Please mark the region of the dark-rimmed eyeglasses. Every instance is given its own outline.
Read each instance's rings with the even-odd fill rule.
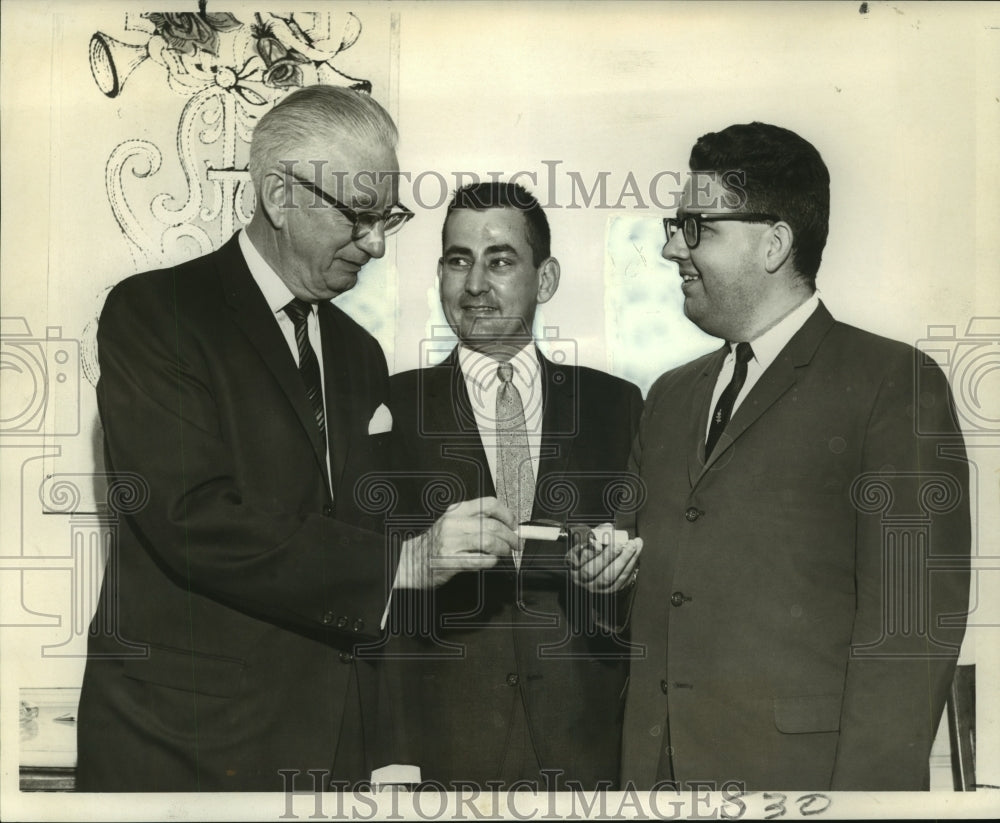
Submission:
[[[683,230],[683,237],[688,248],[693,249],[699,245],[701,234],[701,224],[707,222],[737,221],[742,222],[775,222],[779,220],[778,216],[770,214],[758,213],[736,212],[732,213],[715,213],[711,214],[697,213],[687,213],[680,217],[663,218],[663,223],[668,243],[679,230]]]
[[[369,234],[381,223],[383,227],[383,235],[389,235],[395,233],[409,220],[414,217],[414,213],[402,204],[398,204],[390,210],[384,213],[368,211],[356,211],[311,182],[292,175],[291,180],[294,184],[300,185],[336,209],[352,223],[352,240],[358,240]]]

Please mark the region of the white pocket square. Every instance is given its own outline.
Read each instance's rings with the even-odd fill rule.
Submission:
[[[393,422],[391,413],[388,407],[384,404],[380,404],[372,416],[368,425],[368,435],[380,434],[392,431],[392,426]]]

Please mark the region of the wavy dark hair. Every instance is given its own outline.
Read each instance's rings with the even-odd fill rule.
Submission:
[[[796,133],[784,128],[759,122],[739,124],[700,137],[692,149],[689,163],[693,173],[714,173],[726,188],[745,197],[743,211],[776,214],[791,227],[793,234],[792,256],[796,272],[813,288],[828,235],[830,196],[830,179],[828,169],[814,146]],[[734,182],[734,172],[741,176]]]
[[[525,219],[528,242],[532,250],[533,265],[538,266],[551,255],[551,237],[549,225],[545,214],[537,199],[529,191],[519,184],[512,182],[488,181],[468,184],[456,190],[447,208],[447,215],[456,209],[469,209],[479,211],[498,208],[512,208],[521,211]],[[447,216],[442,231],[442,246],[444,242],[444,229],[447,224]]]

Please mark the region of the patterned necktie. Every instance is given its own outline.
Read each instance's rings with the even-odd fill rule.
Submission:
[[[519,523],[530,520],[534,501],[535,481],[529,448],[522,401],[519,391],[512,381],[514,367],[508,362],[498,364],[497,372],[500,382],[496,402],[497,447],[498,451],[497,496],[510,510]],[[519,565],[520,550],[515,556],[515,565]]]
[[[293,322],[295,329],[295,337],[299,354],[299,371],[321,435],[322,442],[326,444],[325,416],[321,375],[317,358],[309,340],[307,320],[312,310],[311,305],[297,297],[283,308],[286,314]]]
[[[713,413],[705,448],[706,459],[710,456],[722,433],[730,419],[735,402],[745,382],[747,374],[747,365],[754,355],[750,343],[742,342],[736,346],[736,361],[732,378],[721,395]]]

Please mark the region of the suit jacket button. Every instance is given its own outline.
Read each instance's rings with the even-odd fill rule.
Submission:
[[[669,684],[665,679],[660,681],[660,685],[661,691],[665,694],[667,694],[669,689]]]
[[[321,619],[323,624],[328,625],[334,622],[334,616],[333,612],[328,611],[323,615]]]
[[[354,655],[348,652],[340,652],[339,656],[340,662],[345,663],[351,663],[354,659]]]
[[[354,621],[353,628],[352,626],[354,632],[359,632],[363,629],[365,624],[363,619],[358,618]]]
[[[697,520],[703,513],[697,508],[692,506],[687,509],[685,513],[685,517],[689,522],[693,522]]]
[[[341,629],[345,628],[348,624],[348,619],[346,616],[342,616],[337,619],[336,626],[337,628]]]
[[[322,513],[324,517],[333,517],[333,506],[329,504],[323,505]]]
[[[519,681],[519,677],[517,673],[509,673],[506,678],[506,684],[512,687],[517,686]]]
[[[676,591],[671,595],[670,600],[671,604],[676,607],[680,607],[686,600],[690,600],[690,598],[685,596],[682,592]]]

